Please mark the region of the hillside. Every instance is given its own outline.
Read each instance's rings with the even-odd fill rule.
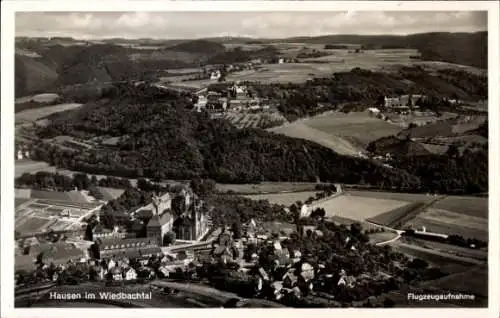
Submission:
[[[399,48],[408,48],[417,49],[421,52],[423,60],[438,61],[467,65],[485,69],[487,69],[487,51],[488,35],[485,30],[484,32],[468,33],[450,33],[440,32],[416,34],[403,36],[383,35],[366,36],[356,35],[331,35],[315,37],[295,37],[281,40],[287,42],[294,42],[314,44],[339,44],[343,43],[360,44],[366,49],[386,48],[390,49]]]
[[[62,168],[96,174],[105,174],[126,177],[149,177],[159,179],[190,179],[194,177],[211,178],[222,183],[244,183],[264,181],[315,181],[338,182],[350,184],[371,184],[381,188],[409,189],[415,191],[439,190],[444,193],[461,188],[471,192],[487,189],[487,151],[481,148],[473,151],[464,151],[463,156],[455,157],[428,155],[418,155],[400,156],[394,164],[395,169],[387,168],[369,160],[340,155],[332,150],[310,141],[292,138],[256,129],[237,129],[225,120],[211,120],[209,114],[192,112],[185,109],[191,107],[189,98],[178,93],[168,93],[151,90],[145,84],[142,93],[138,92],[133,96],[123,91],[108,94],[108,99],[94,104],[88,104],[79,109],[52,116],[52,123],[37,132],[40,138],[50,138],[62,135],[71,136],[84,141],[98,137],[120,137],[115,148],[94,146],[89,149],[63,148],[44,142],[40,143],[34,151],[34,159],[48,162]],[[474,165],[470,162],[481,162],[486,164]]]
[[[206,40],[195,40],[191,41],[185,42],[169,47],[168,50],[195,53],[202,53],[208,55],[212,55],[226,51],[225,48],[222,44]]]
[[[412,156],[425,155],[429,153],[423,146],[416,142],[403,138],[398,138],[394,136],[390,136],[388,137],[384,137],[370,143],[367,148],[368,151],[374,154],[383,156],[388,153],[392,155],[405,156]]]
[[[112,136],[121,137],[116,149],[96,149],[89,151],[65,151],[41,144],[36,151],[37,158],[63,167],[92,173],[179,179],[188,179],[196,176],[209,177],[221,182],[229,183],[233,182],[280,181],[315,181],[318,176],[323,180],[357,183],[362,181],[373,184],[409,185],[416,179],[400,171],[390,170],[365,160],[342,156],[315,143],[277,135],[260,130],[250,129],[238,130],[224,120],[210,120],[208,115],[184,111],[185,103],[180,99],[175,100],[171,97],[165,96],[163,99],[155,97],[153,103],[142,100],[115,100],[97,105],[87,105],[77,111],[67,113],[39,132],[40,136],[45,138],[60,135],[78,136],[85,139],[97,136]]]
[[[16,54],[15,59],[15,96],[18,97],[30,94],[30,93],[41,92],[48,88],[50,88],[57,79],[58,75],[55,66],[44,62],[42,58],[23,56]]]
[[[309,115],[313,115],[317,110],[318,103],[326,103],[336,105],[344,103],[361,103],[367,105],[375,105],[377,100],[382,96],[400,95],[407,94],[421,94],[434,97],[429,99],[429,108],[447,105],[440,105],[442,98],[456,98],[468,101],[486,100],[488,91],[487,78],[483,76],[473,75],[463,71],[442,70],[434,73],[429,72],[420,67],[403,67],[396,73],[377,72],[356,68],[346,72],[337,72],[327,78],[316,78],[303,84],[252,84],[257,96],[276,98],[280,96],[279,110],[290,120]]]

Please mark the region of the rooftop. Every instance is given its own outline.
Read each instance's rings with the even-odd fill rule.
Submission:
[[[97,242],[101,249],[118,248],[119,246],[128,247],[134,247],[138,248],[142,246],[153,244],[157,244],[156,240],[152,238],[126,238],[122,239],[120,238],[104,238],[102,239],[98,239]]]

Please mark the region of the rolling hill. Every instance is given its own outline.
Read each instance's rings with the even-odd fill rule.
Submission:
[[[22,96],[33,93],[43,91],[46,89],[51,87],[58,79],[58,74],[54,65],[47,63],[40,58],[36,57],[32,57],[16,54],[15,59],[15,93],[16,97]]]
[[[329,44],[344,43],[361,44],[365,49],[388,48],[410,48],[417,49],[421,52],[423,60],[439,61],[467,65],[487,69],[487,55],[488,33],[484,30],[483,32],[467,33],[454,33],[440,32],[413,34],[404,36],[384,35],[363,36],[361,35],[330,35],[314,37],[298,37],[288,38],[280,41],[287,42],[294,42],[314,44]]]

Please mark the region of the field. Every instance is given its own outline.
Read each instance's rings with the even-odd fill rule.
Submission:
[[[283,192],[290,192],[313,191],[318,183],[308,182],[263,182],[258,184],[225,184],[217,183],[216,186],[217,191],[224,193],[231,191],[241,194],[265,194]]]
[[[446,137],[439,137],[433,138],[428,142],[419,142],[423,147],[430,152],[436,154],[444,154],[448,149],[450,145],[456,143],[462,153],[467,148],[472,147],[476,144],[484,144],[488,142],[487,138],[477,135],[460,135],[462,136]]]
[[[106,187],[98,187],[98,189],[99,193],[103,196],[102,200],[109,201],[117,198],[122,195],[125,190],[121,189],[110,188]]]
[[[457,213],[488,219],[488,198],[473,197],[459,196],[449,196],[436,203],[435,208],[448,210]]]
[[[55,172],[55,168],[54,167],[50,167],[48,163],[37,161],[39,162],[28,160],[21,160],[15,162],[15,176],[16,178],[21,176],[22,174],[27,173],[35,173],[39,171],[48,171]]]
[[[16,208],[30,201],[30,199],[28,198],[17,198],[16,196],[15,201],[15,206]]]
[[[261,70],[250,72],[238,72],[229,74],[227,79],[231,81],[241,80],[248,81],[259,81],[263,83],[278,82],[284,83],[293,82],[303,82],[314,77],[324,77],[336,72],[349,71],[354,68],[358,67],[371,70],[383,70],[394,65],[409,65],[414,62],[409,57],[417,54],[416,50],[373,50],[356,53],[352,53],[348,50],[323,50],[322,46],[318,46],[317,50],[329,53],[330,55],[314,58],[308,58],[300,59],[300,63],[267,64],[263,64]],[[288,43],[280,45],[273,45],[286,57],[293,57],[302,50],[304,44],[298,43]]]
[[[382,199],[378,199],[366,197],[357,197],[346,195],[342,195],[329,200],[312,205],[311,208],[317,208],[321,207],[325,209],[328,217],[337,216],[343,217],[359,221],[363,221],[388,211],[407,205],[407,202],[401,201]]]
[[[314,197],[317,192],[311,191],[304,192],[283,193],[267,194],[262,194],[246,195],[244,196],[253,200],[268,200],[270,203],[283,205],[288,206],[296,202],[296,201],[300,201],[304,202],[310,197]]]
[[[405,224],[405,226],[421,229],[424,225],[428,231],[451,235],[453,234],[460,235],[466,238],[476,238],[484,241],[488,241],[488,220],[484,218],[462,214],[435,208],[427,210]]]
[[[251,113],[231,112],[231,111],[223,114],[221,117],[229,121],[234,125],[239,128],[267,128],[280,125],[287,121],[285,117],[278,112],[269,112]]]
[[[25,110],[15,114],[15,123],[17,124],[19,123],[32,122],[37,120],[48,116],[54,113],[60,112],[77,108],[83,105],[82,104],[74,103],[69,103],[65,104],[60,104],[56,105],[37,108]]]
[[[269,129],[270,131],[288,136],[288,137],[297,138],[313,141],[342,155],[356,156],[360,152],[364,150],[360,147],[358,148],[347,140],[341,137],[325,133],[319,130],[310,127],[300,122],[295,122],[287,125]]]
[[[425,207],[425,203],[421,202],[414,202],[409,204],[408,204],[390,211],[380,214],[372,218],[368,219],[371,222],[393,228],[398,228],[401,223],[406,219],[414,217],[419,213],[421,209]]]
[[[20,233],[29,233],[34,232],[41,231],[48,228],[51,225],[57,221],[55,220],[47,219],[36,217],[26,217],[28,218],[23,218],[20,222],[16,222],[15,229],[17,231]]]
[[[415,258],[419,258],[423,259],[427,261],[432,265],[438,267],[443,267],[447,266],[453,269],[457,264],[462,268],[462,266],[466,266],[477,265],[483,265],[485,261],[481,261],[474,259],[466,257],[462,257],[451,254],[422,247],[412,244],[405,243],[401,240],[397,240],[391,245],[395,251],[403,253]]]
[[[329,62],[338,63],[349,69],[356,67],[375,70],[383,68],[393,64],[404,65],[410,65],[415,61],[408,57],[420,54],[417,50],[407,49],[367,50],[355,53],[351,50],[333,49],[331,50],[324,50],[332,55],[314,58],[301,59],[306,62]]]
[[[432,289],[436,288],[440,290],[448,290],[457,292],[468,293],[484,297],[488,297],[488,271],[486,267],[478,266],[464,272],[446,276],[437,280],[427,282],[422,284],[421,287]]]
[[[52,191],[35,190],[31,190],[31,199],[46,199],[60,201],[67,201],[75,203],[88,203],[88,202],[84,195],[77,191],[60,192]]]
[[[53,102],[59,98],[59,95],[51,93],[47,93],[45,94],[41,94],[30,96],[28,96],[17,98],[16,97],[15,104],[21,104],[30,102],[45,103],[49,103]]]
[[[488,251],[485,249],[473,249],[461,247],[444,243],[438,242],[409,237],[406,237],[402,240],[409,243],[417,245],[421,247],[428,248],[433,250],[451,254],[456,256],[470,258],[486,262],[488,257]]]
[[[372,244],[383,243],[381,242],[386,242],[397,237],[398,235],[397,233],[389,231],[385,231],[383,232],[379,232],[371,234],[369,234],[370,241]]]
[[[326,112],[326,113],[307,119],[299,120],[295,122],[271,129],[270,131],[283,134],[291,137],[300,138],[316,142],[341,154],[350,155],[356,155],[360,152],[363,152],[369,142],[373,141],[382,137],[394,135],[401,131],[401,127],[370,116],[368,112],[354,112],[347,114],[339,112]]]
[[[57,220],[54,224],[50,226],[51,229],[55,231],[58,231],[67,230],[73,227],[74,226],[74,222],[62,220]]]
[[[348,190],[346,194],[353,196],[357,196],[371,198],[375,198],[393,200],[412,202],[426,201],[432,198],[424,194],[401,193],[393,192],[372,191],[352,190]]]

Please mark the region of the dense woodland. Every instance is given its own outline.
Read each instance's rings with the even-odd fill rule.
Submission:
[[[351,183],[363,182],[378,185],[408,186],[416,182],[416,178],[402,172],[385,168],[365,160],[341,156],[330,150],[314,143],[252,129],[239,130],[223,120],[210,120],[208,115],[189,112],[176,102],[168,103],[136,104],[129,101],[111,101],[95,107],[89,107],[89,111],[79,110],[74,117],[54,121],[52,125],[39,131],[40,137],[52,137],[58,135],[70,135],[84,138],[98,135],[123,136],[116,149],[102,149],[83,152],[59,149],[55,146],[41,144],[35,150],[35,158],[66,168],[97,174],[106,174],[127,177],[141,177],[181,179],[190,179],[194,177],[209,177],[220,182],[257,182],[265,180],[276,181],[313,181],[320,180]]]
[[[485,149],[457,158],[432,155],[423,157],[405,156],[395,163],[394,170],[365,159],[342,156],[313,142],[292,138],[256,129],[237,129],[224,120],[211,120],[208,114],[191,112],[192,102],[189,95],[172,92],[164,92],[146,85],[127,89],[128,85],[122,85],[105,92],[108,98],[76,110],[53,116],[51,125],[38,129],[38,137],[45,138],[67,135],[85,139],[97,136],[120,137],[116,148],[94,149],[86,152],[59,148],[53,145],[41,143],[35,150],[35,158],[65,168],[95,174],[104,174],[125,177],[148,177],[158,179],[191,179],[197,177],[210,178],[223,183],[239,183],[269,181],[312,181],[339,182],[349,184],[368,184],[383,188],[433,190],[441,191],[466,185],[467,191],[487,189],[487,169],[480,164],[470,168],[469,162],[488,157]],[[362,78],[372,78],[372,73],[354,69],[353,74]],[[307,84],[299,87],[305,90],[314,91],[314,86]],[[338,79],[323,79],[327,84]],[[290,102],[301,100],[290,97]],[[436,166],[436,171],[426,168]],[[436,179],[438,175],[446,178]],[[446,172],[439,172],[446,167]]]

